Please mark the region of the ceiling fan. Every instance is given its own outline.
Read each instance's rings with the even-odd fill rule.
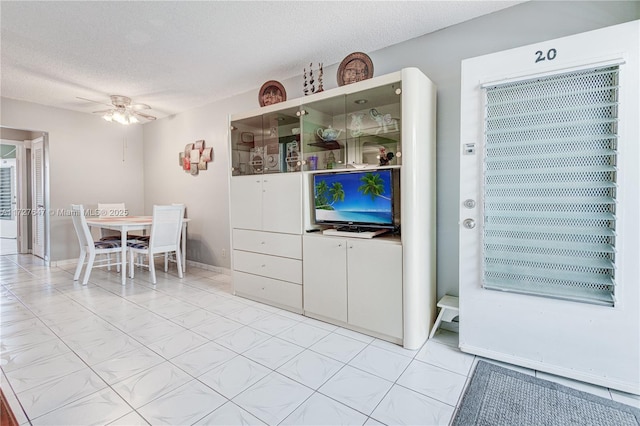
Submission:
[[[149,105],[143,104],[132,104],[130,97],[119,95],[110,95],[111,105],[96,101],[80,97],[77,98],[80,99],[96,103],[106,105],[112,107],[109,109],[92,112],[96,114],[101,114],[104,119],[108,121],[114,121],[125,125],[137,123],[141,122],[140,118],[152,121],[152,120],[156,120],[156,117],[139,111],[144,110],[152,109]]]

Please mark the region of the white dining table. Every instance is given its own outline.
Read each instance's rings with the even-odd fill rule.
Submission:
[[[126,263],[127,233],[135,231],[149,231],[153,221],[153,216],[120,216],[122,217],[90,218],[85,219],[90,227],[114,230],[121,232],[121,250],[122,248],[121,258],[122,266],[121,264],[122,285],[126,285]],[[182,266],[183,272],[186,272],[186,245],[187,237],[186,233],[187,225],[190,219],[184,218],[182,228],[181,248]]]

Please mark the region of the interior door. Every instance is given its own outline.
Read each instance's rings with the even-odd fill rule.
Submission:
[[[2,159],[0,166],[0,237],[7,239],[17,239],[16,202],[16,159]],[[3,254],[7,254],[3,250]]]
[[[639,62],[640,20],[625,24],[466,60],[462,64],[460,187],[460,347],[463,351],[628,392],[640,393],[640,273],[639,180]]]
[[[32,198],[32,254],[41,258],[45,259],[46,214],[45,195],[45,172],[44,149],[44,138],[40,137],[32,141],[31,154],[31,166],[33,179]]]

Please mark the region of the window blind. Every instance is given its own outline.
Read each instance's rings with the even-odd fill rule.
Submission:
[[[10,167],[0,167],[0,220],[13,220],[13,214],[12,203],[13,193],[12,189],[13,185],[13,169]]]
[[[572,300],[612,306],[615,299],[616,171],[618,105],[618,66],[611,66],[486,87],[484,175],[483,284],[485,288]]]

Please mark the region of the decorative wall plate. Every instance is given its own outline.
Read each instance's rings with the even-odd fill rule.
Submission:
[[[270,80],[263,84],[259,92],[259,100],[260,106],[266,106],[274,104],[281,102],[286,101],[286,92],[282,84],[278,81]]]
[[[368,79],[373,77],[373,72],[374,70],[372,61],[369,56],[361,52],[354,52],[345,57],[339,66],[337,74],[337,81],[339,86],[353,83]]]

